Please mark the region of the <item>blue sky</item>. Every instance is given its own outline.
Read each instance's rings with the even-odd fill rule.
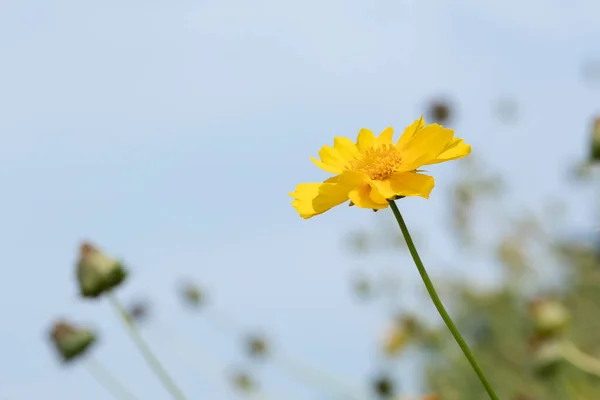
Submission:
[[[383,319],[382,311],[356,305],[346,283],[352,271],[380,263],[410,265],[409,260],[398,254],[361,260],[346,253],[340,241],[349,229],[373,225],[373,213],[343,207],[307,222],[297,216],[287,195],[299,181],[318,181],[324,177],[307,158],[337,135],[354,136],[362,126],[378,131],[392,124],[398,132],[421,114],[429,98],[446,94],[458,103],[457,134],[472,143],[474,155],[508,178],[515,205],[535,209],[546,197],[560,192],[572,205],[581,205],[575,186],[564,192],[564,168],[584,157],[591,117],[600,111],[600,88],[587,87],[580,79],[581,60],[600,57],[599,5],[594,1],[475,1],[306,1],[299,3],[272,1],[106,1],[100,2],[4,0],[0,5],[0,175],[3,186],[2,229],[4,277],[0,282],[1,343],[0,396],[12,400],[51,398],[100,400],[108,397],[81,365],[61,370],[45,339],[51,319],[62,316],[98,327],[103,339],[93,355],[119,373],[142,399],[167,399],[105,302],[82,302],[77,299],[73,267],[79,242],[86,238],[129,263],[133,276],[119,295],[125,300],[152,296],[158,324],[210,350],[201,363],[214,358],[217,370],[241,361],[233,340],[214,331],[200,316],[182,310],[173,289],[183,276],[207,285],[217,306],[248,327],[265,328],[284,350],[355,381],[378,370],[373,352]],[[411,199],[402,204],[410,226],[427,234],[426,262],[436,239],[446,251],[442,221],[448,197],[444,184],[452,177],[454,166],[432,167],[438,183],[430,200]],[[146,333],[191,398],[236,398],[227,388],[186,367],[149,325]],[[276,397],[325,398],[265,365],[265,396]],[[493,101],[505,95],[519,100],[521,116],[518,126],[503,126],[493,118]],[[404,306],[429,314],[432,310],[410,298],[420,283],[412,266],[401,274],[408,294]],[[486,280],[485,267],[454,272]],[[571,224],[589,228],[582,212],[569,215]],[[398,367],[398,376],[411,376],[409,361]],[[431,255],[433,276],[445,273]]]

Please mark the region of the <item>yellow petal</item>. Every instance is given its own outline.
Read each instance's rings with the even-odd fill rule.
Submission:
[[[382,132],[377,139],[376,142],[377,145],[389,145],[393,144],[392,139],[393,141],[393,137],[394,131],[392,127],[388,127],[383,131]]]
[[[359,187],[349,192],[348,196],[353,204],[361,208],[380,209],[386,208],[388,205],[387,201],[379,202],[374,201],[371,196],[371,192],[373,189],[369,185],[365,183]]]
[[[455,138],[454,142],[435,159],[422,165],[427,165],[439,163],[456,159],[465,157],[471,153],[471,147],[469,144],[465,143],[463,139]]]
[[[313,157],[310,157],[311,161],[320,168],[328,172],[333,174],[337,174],[341,173],[342,169],[337,166],[326,164],[318,160]]]
[[[341,172],[341,170],[347,162],[338,150],[328,145],[324,145],[319,151],[319,155],[322,163],[326,164],[330,166],[339,168]]]
[[[334,183],[304,183],[297,185],[295,192],[290,194],[294,199],[291,205],[295,208],[302,218],[307,219],[320,214],[348,200],[348,188],[339,185]]]
[[[422,115],[420,118],[416,120],[410,125],[406,127],[403,133],[399,139],[396,145],[398,150],[402,150],[412,139],[414,137],[418,130],[422,129],[425,125],[425,121]]]
[[[354,156],[358,154],[359,151],[355,143],[351,139],[344,137],[334,137],[334,147],[344,159],[347,162],[353,159]]]
[[[360,151],[363,151],[371,147],[375,144],[376,141],[375,136],[372,131],[364,128],[362,128],[359,132],[357,138],[357,146]]]
[[[434,186],[434,179],[433,177],[413,172],[394,172],[388,179],[381,181],[374,181],[374,182],[382,196],[390,199],[396,196],[418,196],[428,198]]]
[[[387,200],[385,196],[383,196],[376,186],[371,183],[370,185],[371,187],[370,196],[373,201],[377,203],[382,204],[387,203]]]
[[[298,212],[302,218],[307,219],[320,214],[348,200],[348,193],[355,188],[363,184],[368,178],[363,174],[355,172],[344,172],[343,174],[331,178],[322,183],[305,183],[297,185],[295,192],[288,194],[294,198],[292,205]]]
[[[371,184],[377,191],[380,195],[386,199],[391,199],[395,197],[396,195],[395,191],[392,189],[391,184],[392,186],[391,180],[387,179],[385,180],[373,180]]]
[[[450,145],[454,138],[454,131],[436,124],[430,124],[419,130],[406,145],[402,150],[402,154],[403,162],[400,170],[405,171],[411,171],[434,160]]]

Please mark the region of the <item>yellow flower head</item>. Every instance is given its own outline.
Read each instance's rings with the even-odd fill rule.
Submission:
[[[405,129],[396,144],[393,143],[393,129],[389,126],[377,137],[368,129],[361,129],[355,143],[346,137],[334,137],[334,147],[325,145],[319,152],[320,162],[311,156],[311,160],[322,169],[336,175],[321,183],[304,183],[297,185],[295,192],[289,194],[294,198],[292,204],[302,218],[309,219],[349,200],[351,205],[378,210],[388,207],[390,200],[405,196],[420,196],[427,199],[434,186],[433,177],[419,173],[418,168],[423,166],[461,158],[470,154],[471,148],[464,140],[454,136],[454,131],[437,124],[425,125],[423,116]]]

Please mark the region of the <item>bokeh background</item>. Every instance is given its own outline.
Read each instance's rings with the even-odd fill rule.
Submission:
[[[141,400],[170,398],[137,351],[107,300],[80,300],[74,273],[80,241],[89,240],[125,262],[131,275],[116,294],[124,304],[146,303],[149,317],[138,327],[190,399],[234,399],[259,396],[266,399],[346,399],[330,377],[322,386],[307,376],[332,376],[361,398],[377,398],[374,381],[387,376],[398,396],[439,395],[441,399],[483,399],[480,388],[442,325],[404,248],[389,209],[378,213],[341,207],[308,221],[299,218],[287,196],[299,182],[319,181],[325,176],[307,159],[336,136],[354,137],[362,126],[378,132],[391,124],[398,132],[422,114],[433,122],[436,102],[449,110],[443,122],[472,144],[473,154],[465,161],[430,167],[437,183],[430,199],[406,199],[399,202],[425,263],[450,310],[504,398],[600,398],[599,377],[570,365],[560,379],[533,373],[535,349],[528,329],[530,300],[550,293],[568,308],[572,322],[566,335],[589,357],[600,356],[596,322],[600,292],[590,286],[585,308],[574,297],[597,276],[598,182],[589,164],[594,119],[600,112],[600,4],[592,0],[416,1],[178,1],[1,1],[0,6],[0,143],[2,275],[0,282],[0,399],[25,400],[42,398],[98,400],[112,398],[85,365],[92,357],[117,375]],[[99,343],[77,362],[62,366],[49,340],[49,329],[59,317],[96,328]],[[416,317],[427,328],[390,357],[381,352],[386,329],[399,315]],[[243,339],[253,332],[266,336],[272,354],[259,361],[247,356]],[[190,307],[182,300],[181,287],[194,283],[207,298],[201,307]],[[244,370],[260,383],[260,390],[248,392],[235,387],[230,376]],[[515,355],[510,364],[501,364],[494,355]]]

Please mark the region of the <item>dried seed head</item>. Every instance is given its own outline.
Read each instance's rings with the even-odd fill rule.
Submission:
[[[78,328],[65,321],[60,321],[55,323],[50,332],[50,338],[53,345],[60,356],[63,362],[70,362],[78,357],[83,356],[90,346],[96,342],[96,337],[93,331],[89,329]]]
[[[121,263],[117,260],[109,257],[89,243],[84,242],[80,248],[80,256],[77,265],[77,278],[81,296],[91,298],[95,298],[106,292],[110,291],[119,286],[125,279],[127,275]]]

